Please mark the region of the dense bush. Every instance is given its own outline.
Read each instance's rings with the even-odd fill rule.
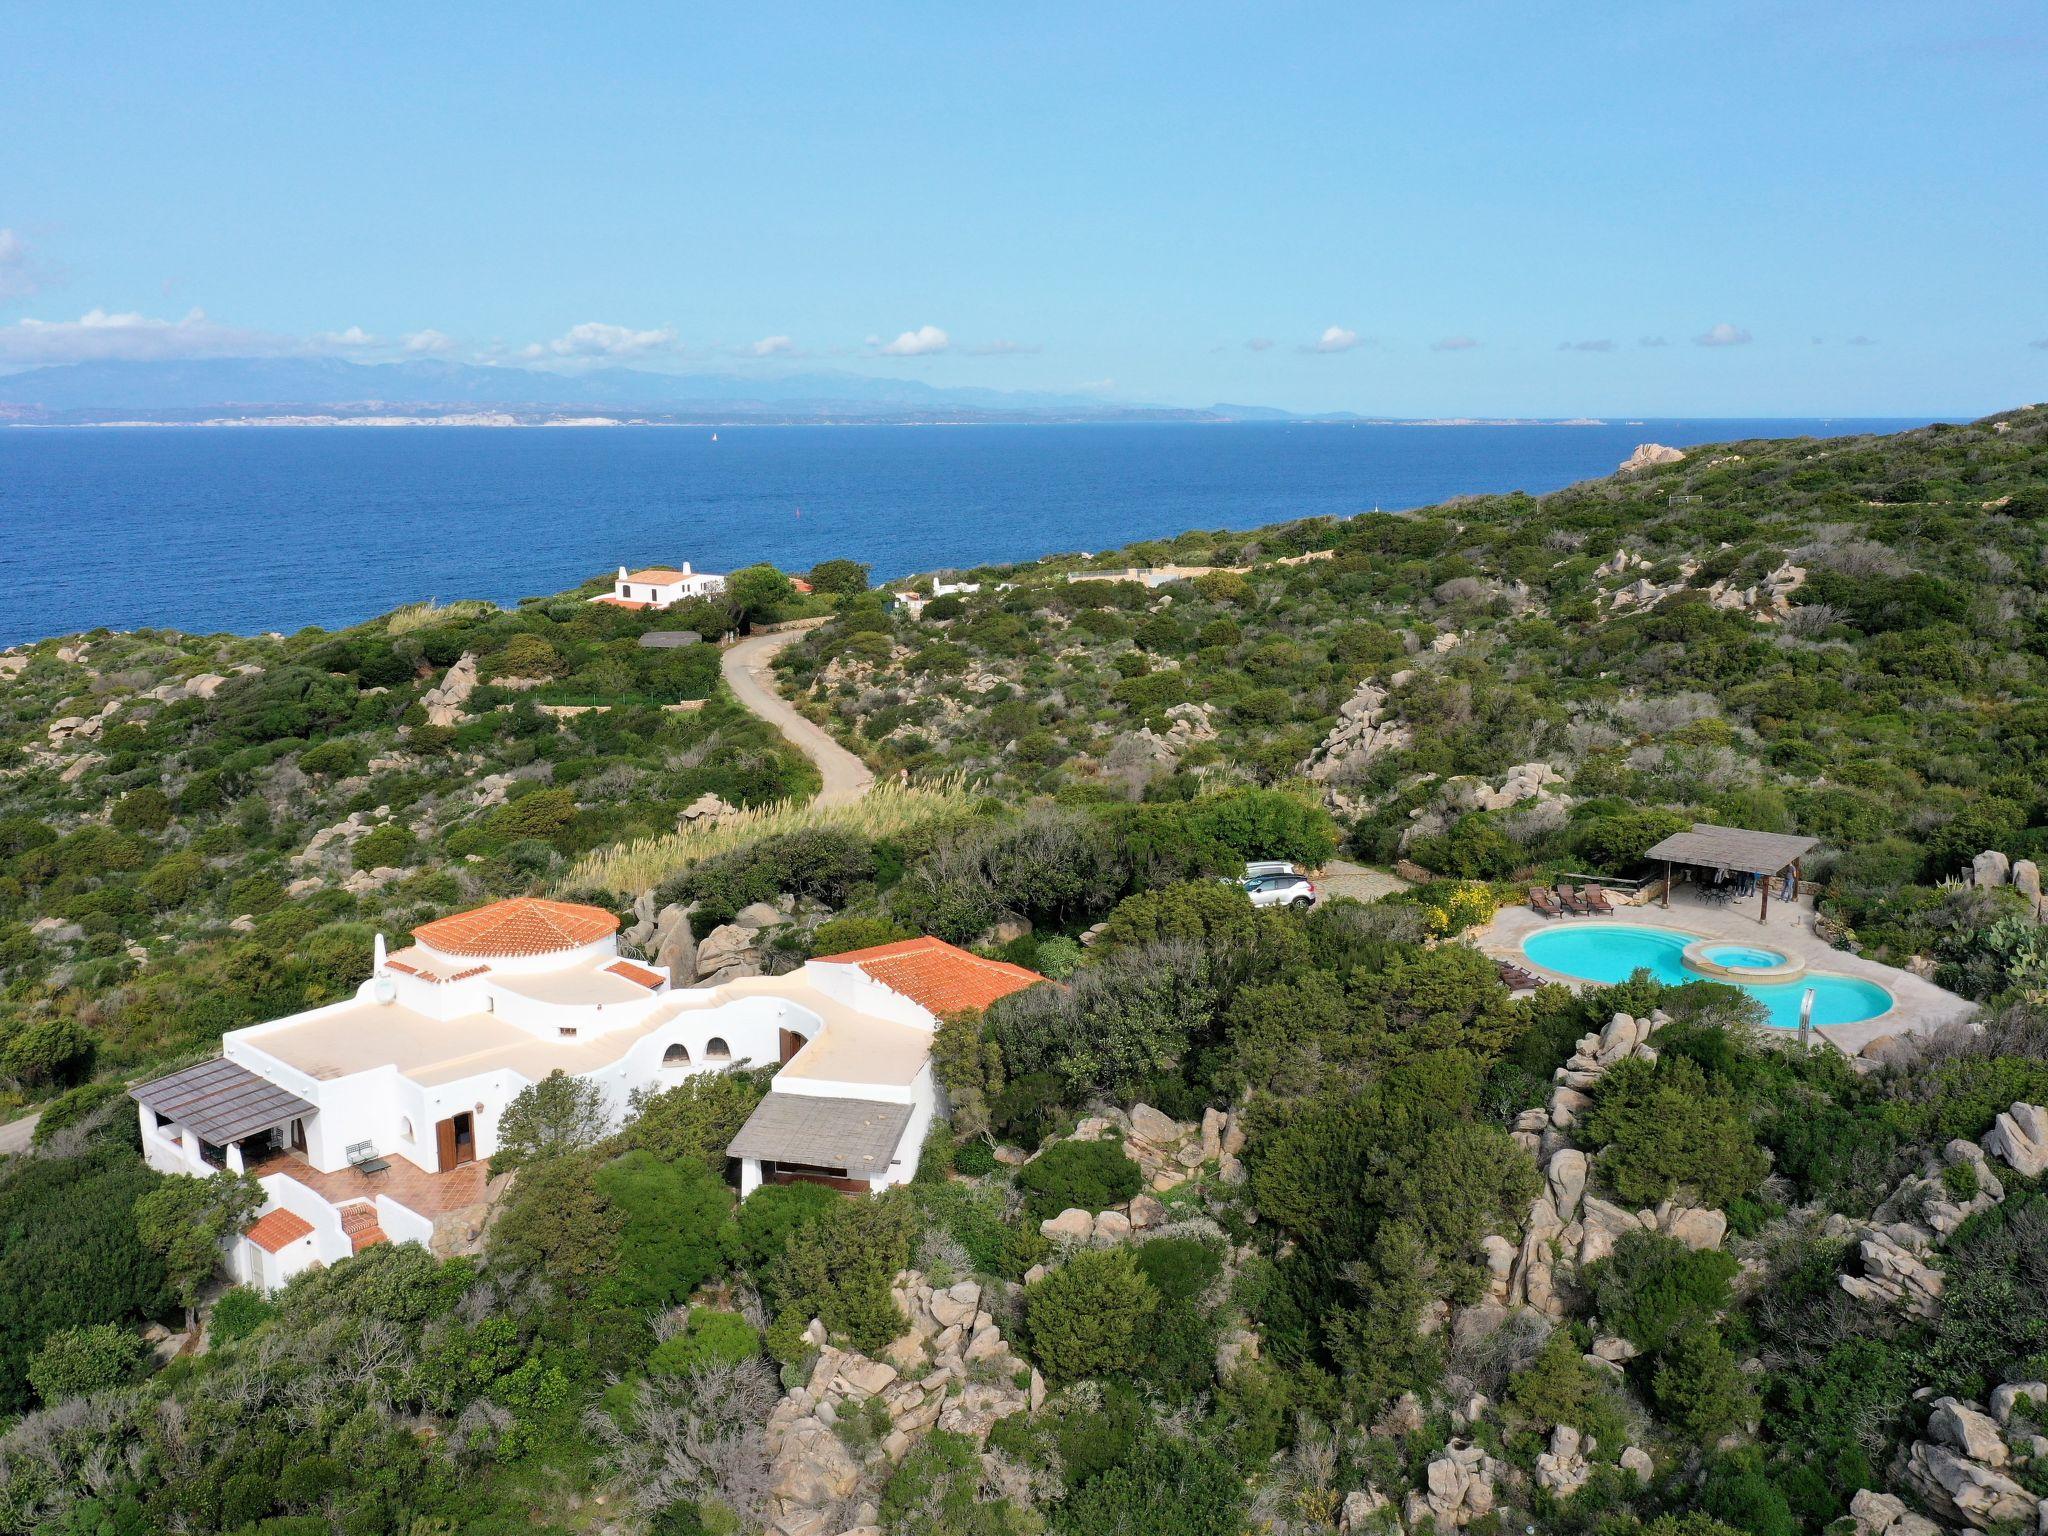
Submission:
[[[1094,1141],[1069,1140],[1056,1143],[1018,1171],[1017,1184],[1027,1193],[1030,1210],[1040,1216],[1049,1216],[1073,1207],[1095,1212],[1125,1204],[1143,1189],[1143,1177],[1138,1164],[1126,1155],[1119,1139],[1106,1138]]]
[[[1064,1264],[1026,1288],[1023,1305],[1032,1357],[1049,1381],[1066,1381],[1092,1375],[1134,1371],[1147,1355],[1146,1328],[1158,1304],[1158,1296],[1127,1249],[1077,1253]]]

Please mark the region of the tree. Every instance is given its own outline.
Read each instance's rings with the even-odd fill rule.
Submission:
[[[145,1348],[139,1334],[109,1322],[64,1329],[50,1335],[28,1367],[28,1378],[45,1404],[50,1404],[120,1385],[133,1378]]]
[[[79,1079],[89,1071],[94,1054],[94,1040],[74,1018],[50,1015],[21,1025],[0,1037],[0,1072],[31,1089],[44,1089]]]
[[[869,567],[863,563],[841,558],[821,562],[811,569],[807,578],[814,592],[825,594],[857,595],[869,589]]]
[[[1020,1169],[1017,1178],[1018,1187],[1027,1193],[1031,1214],[1043,1218],[1073,1207],[1095,1212],[1129,1202],[1144,1188],[1141,1167],[1126,1154],[1119,1140],[1107,1138],[1093,1141],[1070,1140],[1058,1142]]]
[[[1732,1279],[1740,1267],[1733,1257],[1717,1250],[1694,1251],[1681,1242],[1652,1232],[1632,1231],[1621,1235],[1611,1255],[1591,1266],[1583,1279],[1593,1295],[1595,1308],[1604,1325],[1648,1353],[1660,1353],[1679,1332],[1712,1319],[1730,1300]]]
[[[770,565],[763,563],[743,568],[730,574],[726,583],[726,596],[740,607],[745,618],[752,620],[764,618],[795,597],[794,589],[786,576]]]
[[[162,789],[153,785],[145,785],[132,790],[116,803],[109,816],[110,823],[121,831],[151,833],[159,832],[169,825],[172,812],[170,800]]]
[[[617,1266],[624,1219],[598,1186],[589,1156],[571,1154],[533,1162],[521,1171],[501,1215],[491,1228],[489,1242],[492,1255],[514,1269],[537,1270],[573,1296],[585,1296]]]
[[[1025,1288],[1024,1305],[1032,1358],[1051,1380],[1068,1381],[1091,1375],[1134,1370],[1146,1354],[1143,1331],[1158,1303],[1158,1297],[1127,1248],[1076,1253],[1067,1263]]]
[[[499,1144],[489,1163],[494,1176],[536,1161],[561,1156],[594,1144],[605,1132],[608,1122],[602,1090],[597,1084],[581,1077],[570,1077],[558,1068],[541,1081],[521,1089],[501,1115],[498,1128]]]
[[[1000,1046],[984,1032],[979,1013],[950,1014],[940,1020],[931,1050],[934,1073],[945,1091],[955,1135],[964,1138],[984,1135],[991,1130],[990,1106],[1005,1084]]]
[[[177,1176],[168,1178],[135,1203],[135,1223],[140,1241],[161,1259],[174,1296],[185,1307],[187,1328],[194,1326],[198,1298],[220,1267],[224,1244],[244,1231],[268,1200],[259,1183],[253,1176],[222,1171],[208,1178]]]
[[[606,1291],[621,1305],[637,1308],[665,1308],[680,1302],[723,1268],[736,1243],[732,1225],[732,1196],[722,1180],[699,1161],[662,1162],[646,1151],[632,1151],[596,1171],[595,1188],[621,1218],[619,1256]]]
[[[551,678],[560,669],[560,657],[554,646],[542,636],[524,633],[512,636],[499,658],[497,670],[507,676]]]
[[[828,1216],[843,1203],[843,1197],[827,1186],[802,1182],[762,1185],[741,1204],[736,1215],[740,1257],[758,1277],[787,1251],[792,1236]]]

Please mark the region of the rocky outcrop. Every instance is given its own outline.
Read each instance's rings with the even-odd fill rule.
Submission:
[[[1316,782],[1327,784],[1341,776],[1349,777],[1383,753],[1410,745],[1413,736],[1408,726],[1390,718],[1384,708],[1388,690],[1376,682],[1362,682],[1338,711],[1337,723],[1314,752],[1299,765],[1299,771]]]
[[[1494,1512],[1498,1502],[1495,1481],[1502,1468],[1480,1446],[1455,1439],[1426,1467],[1426,1489],[1409,1493],[1404,1508],[1405,1521],[1412,1531],[1425,1519],[1433,1519],[1439,1531],[1464,1527]]]
[[[1630,1211],[1587,1192],[1591,1164],[1584,1153],[1568,1144],[1566,1133],[1591,1102],[1591,1091],[1605,1072],[1631,1056],[1654,1061],[1656,1052],[1650,1038],[1669,1017],[1658,1011],[1641,1020],[1618,1012],[1599,1033],[1582,1036],[1567,1063],[1557,1070],[1549,1106],[1524,1111],[1514,1124],[1513,1139],[1536,1158],[1546,1186],[1532,1203],[1519,1248],[1494,1235],[1483,1243],[1494,1282],[1488,1300],[1492,1305],[1525,1305],[1556,1318],[1563,1315],[1555,1270],[1560,1261],[1576,1271],[1608,1256],[1621,1236],[1636,1229],[1659,1232],[1698,1250],[1719,1247],[1727,1230],[1722,1212],[1666,1202],[1655,1210]]]
[[[440,727],[454,726],[466,719],[463,708],[478,684],[478,664],[475,654],[465,652],[447,671],[440,685],[422,695],[421,700],[429,725]]]
[[[1997,1422],[1977,1406],[1944,1396],[1932,1403],[1925,1438],[1912,1443],[1901,1460],[1896,1476],[1941,1519],[1982,1529],[2001,1523],[2025,1521],[2030,1524],[2048,1517],[2048,1500],[2039,1500],[2006,1472],[2013,1457]]]
[[[2010,876],[2011,863],[2007,855],[1997,850],[1986,850],[1974,856],[1971,862],[1970,884],[1980,888],[1997,888],[2007,884]]]
[[[1656,466],[1680,462],[1687,456],[1683,451],[1669,446],[1655,443],[1648,443],[1636,446],[1630,457],[1618,466],[1618,472],[1632,472]]]
[[[1397,1516],[1388,1498],[1374,1488],[1347,1492],[1340,1508],[1338,1530],[1342,1536],[1377,1536],[1381,1533],[1397,1532],[1399,1528]]]
[[[1590,1454],[1597,1449],[1597,1441],[1589,1437],[1582,1440],[1581,1432],[1570,1425],[1560,1425],[1553,1429],[1547,1450],[1535,1458],[1535,1475],[1538,1486],[1551,1491],[1561,1500],[1577,1492],[1591,1476]]]
[[[2016,1101],[2008,1111],[2000,1113],[1982,1141],[1983,1151],[2001,1159],[2022,1177],[2035,1178],[2048,1171],[2048,1108]]]
[[[1910,1511],[1903,1500],[1895,1496],[1866,1489],[1857,1492],[1850,1501],[1850,1514],[1855,1523],[1855,1536],[1942,1536],[1941,1528],[1923,1515]]]
[[[715,794],[705,792],[678,813],[677,828],[680,832],[694,826],[710,826],[725,818],[737,813],[738,809]]]
[[[774,1478],[771,1530],[777,1536],[826,1536],[848,1528],[843,1516],[864,1484],[878,1483],[933,1428],[982,1442],[998,1420],[1042,1405],[1046,1390],[1042,1378],[1013,1354],[988,1309],[981,1287],[972,1281],[936,1287],[917,1271],[905,1271],[890,1292],[909,1327],[878,1360],[830,1345],[823,1325],[814,1319],[807,1336],[817,1350],[806,1380],[781,1400],[768,1421],[768,1438]],[[881,1442],[873,1479],[832,1428],[843,1417],[878,1399],[890,1426]],[[876,1511],[868,1504],[854,1511],[856,1525],[873,1523]]]
[[[713,985],[740,977],[760,974],[760,929],[733,923],[714,927],[695,948],[695,979],[698,983]]]

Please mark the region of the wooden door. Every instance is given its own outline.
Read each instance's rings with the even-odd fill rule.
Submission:
[[[455,1119],[453,1117],[436,1122],[437,1156],[439,1169],[444,1172],[456,1166],[458,1154],[457,1149],[457,1132]]]
[[[803,1036],[796,1032],[785,1028],[780,1031],[780,1063],[787,1065],[803,1047],[806,1042]]]

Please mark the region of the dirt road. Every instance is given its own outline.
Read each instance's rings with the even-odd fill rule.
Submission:
[[[721,662],[724,678],[744,707],[774,725],[796,747],[814,762],[822,775],[823,787],[815,803],[822,805],[851,803],[865,795],[875,781],[864,763],[800,713],[776,692],[770,663],[781,649],[801,638],[800,630],[749,636],[724,651]]]

